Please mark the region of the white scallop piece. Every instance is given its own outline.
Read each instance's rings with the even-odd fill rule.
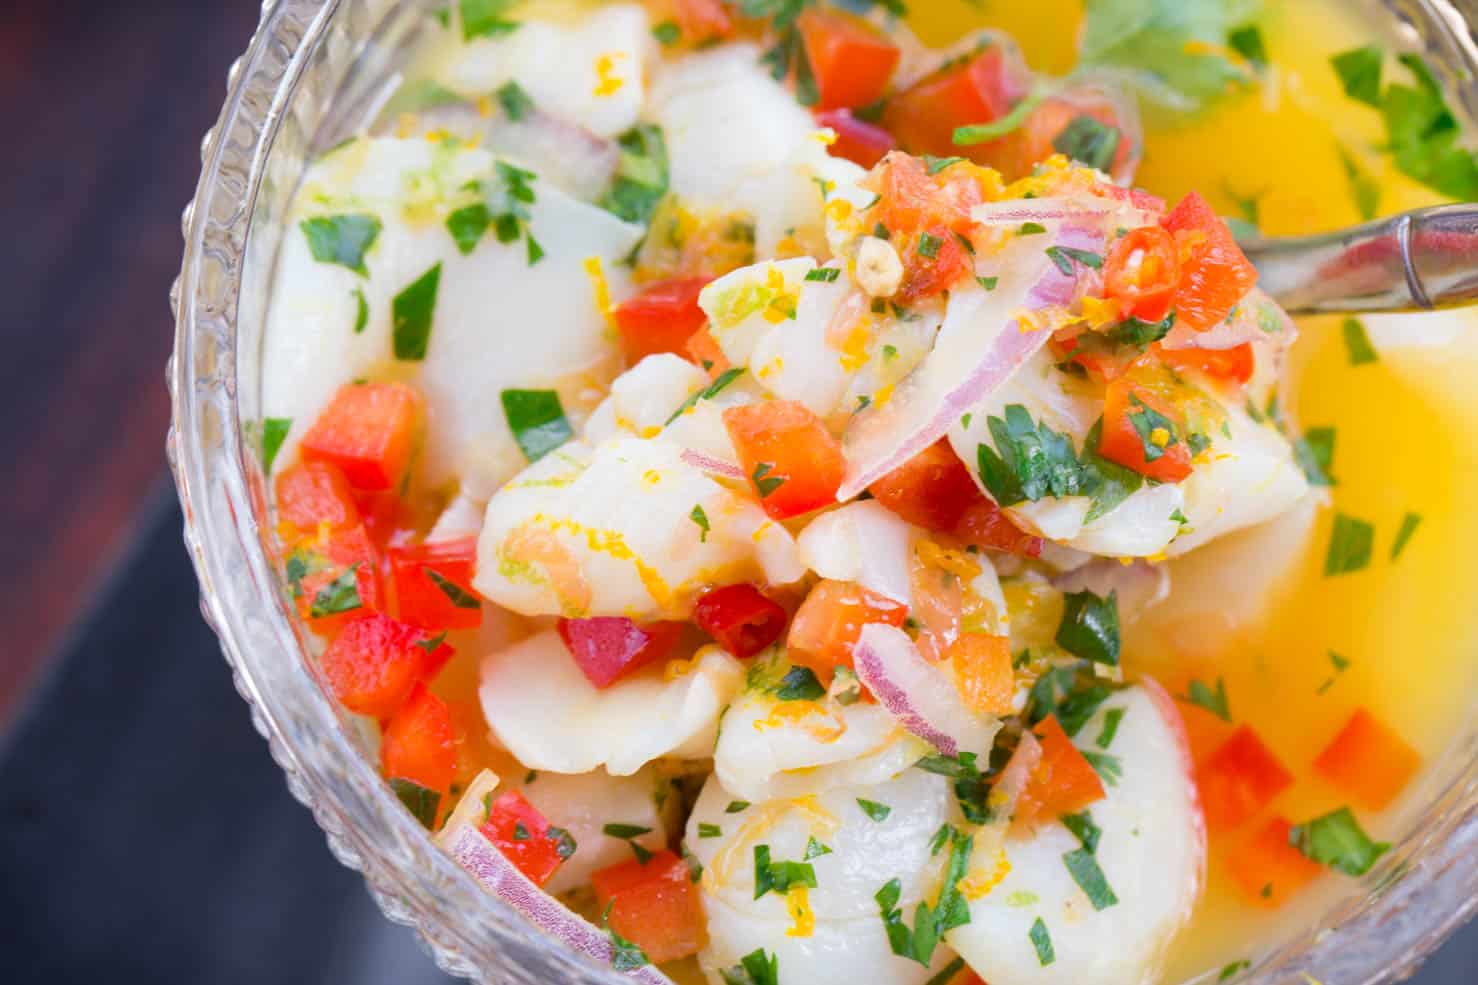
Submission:
[[[599,690],[587,680],[555,631],[548,630],[486,657],[481,664],[479,698],[492,738],[530,769],[560,773],[583,773],[603,767],[613,776],[629,776],[657,758],[700,759],[712,756],[719,715],[743,685],[744,671],[739,662],[717,647],[705,647],[687,672],[666,681],[662,667],[653,667]]]
[[[1077,838],[1058,822],[1041,827],[1028,837],[1009,839],[1004,847],[1011,866],[1009,874],[985,896],[970,903],[971,922],[948,933],[946,939],[981,977],[995,985],[1145,985],[1156,980],[1165,951],[1189,918],[1204,881],[1205,835],[1187,742],[1174,702],[1157,684],[1147,682],[1119,692],[1105,702],[1078,735],[1078,742],[1093,741],[1110,709],[1123,709],[1123,717],[1108,752],[1120,760],[1123,777],[1106,788],[1107,797],[1088,808],[1102,832],[1095,856],[1118,902],[1096,912],[1067,869],[1062,856],[1081,847]],[[1043,967],[1029,935],[1038,917],[1048,929],[1056,960]]]
[[[439,72],[439,81],[457,94],[474,99],[491,93],[509,81],[516,81],[539,108],[606,138],[617,135],[637,124],[646,96],[645,76],[656,51],[646,11],[637,4],[611,4],[595,7],[570,24],[520,18],[518,29],[509,33],[474,39],[462,45]]]
[[[794,323],[807,285],[806,276],[817,267],[815,260],[808,257],[765,261],[731,271],[708,284],[699,295],[699,304],[709,319],[708,331],[733,366],[751,366],[757,346],[775,327]],[[760,367],[755,366],[756,377]]]
[[[787,585],[805,574],[793,539],[785,527],[769,519],[751,497],[728,489],[682,458],[683,448],[665,438],[649,440],[617,436],[592,449],[581,441],[571,442],[521,473],[490,499],[479,544],[474,586],[486,599],[525,615],[624,616],[640,622],[688,617],[698,594],[713,584],[750,581]],[[705,530],[692,516],[700,507],[709,527]]]
[[[931,856],[930,838],[950,817],[952,796],[945,778],[909,768],[890,781],[872,785],[840,787],[801,798],[754,803],[732,814],[727,809],[737,798],[714,777],[707,782],[688,822],[686,845],[705,867],[701,883],[710,941],[698,959],[711,981],[759,946],[777,956],[780,985],[869,982],[884,985],[919,985],[951,959],[946,948],[937,949],[932,970],[892,954],[878,909],[875,893],[892,878],[900,880],[900,906],[906,914],[937,889],[945,855]],[[807,893],[816,928],[809,936],[792,936],[784,899],[771,892],[755,901],[753,847],[768,844],[773,861],[801,861],[812,838],[832,851],[810,859],[818,886]],[[859,797],[891,808],[883,820],[873,820],[858,804]],[[701,830],[721,832],[716,837],[700,838]]]
[[[283,239],[267,320],[263,354],[262,415],[294,420],[278,461],[289,462],[298,440],[339,387],[392,361],[392,298],[439,263],[441,269],[428,349],[423,362],[397,364],[426,395],[430,420],[421,473],[433,487],[455,479],[473,499],[484,499],[526,464],[508,427],[500,400],[504,389],[547,386],[595,368],[615,356],[584,265],[587,258],[599,258],[615,291],[625,284],[620,261],[641,237],[641,230],[536,180],[529,229],[545,249],[544,259],[530,267],[524,243],[500,244],[489,234],[464,257],[443,224],[465,182],[490,178],[495,159],[485,152],[417,139],[374,138],[358,141],[328,155],[309,169]],[[379,217],[383,228],[366,256],[367,276],[313,258],[299,224],[307,217],[366,212]],[[362,331],[354,332],[361,292],[369,315]]]
[[[822,578],[856,583],[869,590],[907,605],[912,603],[911,575],[914,541],[918,530],[874,499],[851,503],[818,516],[805,527],[797,541],[802,563]]]

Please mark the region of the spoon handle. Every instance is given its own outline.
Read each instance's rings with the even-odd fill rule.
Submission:
[[[1312,237],[1247,239],[1241,245],[1259,271],[1259,285],[1292,313],[1420,311],[1478,303],[1478,204],[1455,204],[1416,210],[1336,232]]]

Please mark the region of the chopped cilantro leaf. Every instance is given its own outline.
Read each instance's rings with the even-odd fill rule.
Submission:
[[[1368,221],[1374,219],[1379,211],[1381,188],[1378,182],[1365,172],[1352,154],[1346,148],[1340,147],[1340,154],[1348,180],[1350,191],[1358,212],[1363,220]]]
[[[1390,556],[1392,562],[1396,561],[1402,553],[1419,526],[1423,518],[1419,513],[1407,512],[1403,518],[1392,546]]]
[[[1256,24],[1245,24],[1230,31],[1227,36],[1228,46],[1239,54],[1255,68],[1261,70],[1269,64],[1268,57],[1262,33]]]
[[[1085,810],[1080,813],[1060,816],[1059,820],[1074,836],[1078,838],[1084,850],[1090,853],[1095,853],[1103,831],[1093,820],[1089,811]]]
[[[856,802],[861,810],[874,822],[883,822],[891,813],[892,807],[877,802],[861,798],[857,798]]]
[[[369,275],[363,259],[379,235],[382,228],[380,218],[367,214],[343,214],[308,218],[299,224],[306,238],[311,254],[315,261],[343,266],[363,276]]]
[[[809,862],[772,861],[769,845],[754,845],[753,853],[755,885],[754,899],[760,899],[767,893],[772,892],[784,896],[792,886],[802,886],[815,889],[817,884],[814,868]]]
[[[729,803],[725,809],[725,813],[732,814],[739,813],[749,808],[751,805],[748,801],[734,800]]]
[[[1371,45],[1338,53],[1331,58],[1332,67],[1339,78],[1346,95],[1351,98],[1376,108],[1380,107],[1380,99],[1383,53],[1377,46]]]
[[[1092,269],[1098,269],[1102,267],[1104,257],[1089,251],[1059,246],[1053,246],[1046,249],[1046,254],[1053,262],[1059,271],[1066,276],[1072,276],[1074,272],[1074,261]]]
[[[513,831],[512,838],[516,841],[525,841],[530,839],[531,835],[526,826],[520,821],[516,820]]]
[[[396,359],[404,361],[423,361],[428,349],[442,266],[439,261],[392,299],[392,313],[393,352]]]
[[[675,44],[682,38],[682,32],[680,26],[672,20],[665,20],[655,25],[652,29],[652,35],[662,46],[670,46]]]
[[[1335,513],[1324,569],[1325,576],[1334,576],[1357,572],[1367,567],[1371,558],[1374,538],[1374,526],[1368,522],[1342,513]]]
[[[1030,927],[1029,936],[1037,956],[1040,965],[1045,967],[1055,963],[1055,953],[1049,932],[1043,920],[1039,916]]]
[[[362,288],[356,287],[352,294],[356,302],[356,308],[355,321],[352,329],[354,334],[362,334],[367,325],[369,317],[369,309],[367,300]]]
[[[841,273],[840,268],[832,267],[822,267],[809,271],[805,276],[804,280],[815,282],[824,282],[828,283],[836,281]]]
[[[533,100],[517,81],[511,80],[495,90],[494,95],[508,118],[516,122],[521,121],[536,109]]]
[[[794,666],[787,671],[775,692],[776,698],[781,701],[793,701],[798,700],[815,701],[824,696],[826,692],[813,671],[806,667]]]
[[[821,843],[813,836],[808,839],[807,847],[802,858],[807,861],[820,856],[832,853],[832,849]]]
[[[993,277],[977,276],[977,281],[984,290],[988,292],[995,290],[999,281],[999,277],[991,276]]]
[[[460,0],[459,7],[463,38],[468,41],[481,37],[495,37],[511,33],[519,27],[519,23],[506,19],[504,15],[517,4],[519,0]]]
[[[622,840],[628,840],[651,832],[652,828],[637,825],[622,823],[608,823],[603,826],[603,834]]]
[[[774,467],[773,463],[763,462],[757,464],[751,477],[754,485],[761,499],[767,498],[786,482],[786,476],[771,476],[770,474]]]
[[[435,822],[441,799],[441,793],[422,786],[410,780],[401,778],[394,778],[389,781],[389,786],[399,800],[425,828],[430,829]]]
[[[1389,843],[1372,841],[1361,828],[1349,808],[1344,807],[1306,823],[1293,826],[1289,833],[1289,842],[1309,859],[1355,877],[1364,875],[1390,847]]]
[[[1198,679],[1192,679],[1189,684],[1187,695],[1181,696],[1180,700],[1201,707],[1229,724],[1232,720],[1224,680],[1219,676],[1214,689]]]
[[[919,238],[918,249],[918,254],[929,259],[936,259],[943,241],[939,238],[927,233],[922,233]]]
[[[1125,709],[1116,707],[1106,710],[1103,726],[1095,741],[1096,745],[1101,749],[1108,749],[1116,736],[1118,728],[1125,714]]]
[[[444,576],[433,568],[425,565],[423,570],[427,576],[450,601],[455,608],[474,610],[481,610],[481,600],[475,595]]]
[[[1245,959],[1228,963],[1221,969],[1217,979],[1218,983],[1227,981],[1242,971],[1251,967],[1251,962]]]
[[[567,860],[577,851],[577,842],[570,832],[562,827],[551,826],[546,829],[546,837],[555,844],[556,853],[561,860]]]
[[[534,463],[572,438],[574,431],[563,411],[558,393],[547,390],[503,390],[501,400],[509,428],[528,461]]]
[[[1061,857],[1070,875],[1087,897],[1096,912],[1117,904],[1119,900],[1112,890],[1093,852],[1085,847],[1066,853]]]
[[[650,124],[640,124],[618,138],[620,154],[618,167],[610,187],[598,205],[626,221],[643,224],[649,223],[660,201],[667,195],[670,181],[669,160],[664,136],[660,128]]]
[[[427,654],[434,654],[445,642],[448,634],[446,630],[433,637],[426,638],[418,641],[413,644]]]
[[[1333,427],[1308,428],[1293,444],[1295,458],[1305,474],[1310,485],[1319,486],[1331,486],[1336,483],[1330,474],[1335,450],[1336,432]]]
[[[687,411],[695,406],[702,400],[712,399],[739,378],[745,371],[743,367],[735,367],[727,370],[706,387],[690,395],[673,413],[664,424],[669,425],[675,421]]]
[[[966,158],[958,156],[945,157],[941,158],[930,155],[924,155],[923,160],[926,166],[927,174],[936,175],[953,165],[966,162]]]
[[[1122,136],[1118,128],[1107,125],[1095,118],[1086,114],[1079,114],[1053,139],[1053,148],[1071,159],[1088,166],[1106,172],[1110,169],[1117,153]]]
[[[276,457],[292,426],[292,418],[263,418],[261,437],[261,453],[264,472],[270,475]]]
[[[710,524],[706,513],[701,505],[696,505],[690,513],[690,519],[700,528],[700,543],[706,543],[708,535],[710,531]]]
[[[1106,599],[1086,590],[1065,595],[1064,613],[1054,641],[1067,652],[1091,661],[1111,666],[1118,666],[1121,647],[1117,593],[1112,591]]]
[[[1343,321],[1342,330],[1348,354],[1349,364],[1354,367],[1379,361],[1378,354],[1371,344],[1362,322],[1358,319],[1350,317]]]
[[[356,564],[347,569],[317,592],[310,606],[310,618],[320,618],[360,608],[363,604],[358,588],[357,570],[360,565]]]
[[[1045,226],[1037,222],[1029,221],[1021,224],[1016,233],[1017,236],[1026,236],[1042,234],[1047,231]]]
[[[1011,404],[1004,409],[1004,418],[992,416],[987,421],[995,448],[982,444],[977,448],[978,466],[982,481],[997,503],[1008,507],[1024,501],[1036,502],[1049,495],[1058,498],[1087,493],[1093,482],[1093,476],[1078,460],[1070,438],[1053,430],[1044,423],[1037,425],[1023,405]]]
[[[697,827],[699,839],[704,839],[722,837],[722,830],[720,826],[709,823],[704,823],[700,822]]]
[[[1084,22],[1079,39],[1080,66],[1115,70],[1157,105],[1175,112],[1195,112],[1221,98],[1251,77],[1244,61],[1233,57],[1228,43],[1231,33],[1245,23],[1252,8],[1245,2],[1228,3],[1206,2],[1186,3],[1181,0],[1086,0]]]
[[[1114,755],[1087,750],[1079,750],[1107,786],[1115,786],[1122,777],[1122,763],[1119,757]]]
[[[761,948],[742,957],[738,965],[720,971],[724,985],[779,985],[778,964],[778,957],[768,953]]]
[[[1159,322],[1146,322],[1131,316],[1105,334],[1106,341],[1120,345],[1132,345],[1142,349],[1164,338],[1174,326],[1176,315],[1172,312]]]
[[[942,968],[940,972],[929,979],[924,985],[948,985],[965,967],[964,959],[957,956]]]
[[[1350,665],[1349,659],[1332,650],[1328,650],[1328,656],[1333,668],[1333,674],[1321,686],[1315,694],[1322,695],[1333,686],[1337,679]]]

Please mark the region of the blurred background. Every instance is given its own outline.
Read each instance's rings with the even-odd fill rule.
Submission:
[[[178,217],[197,180],[199,141],[223,102],[227,67],[244,48],[259,16],[255,0],[8,0],[0,6],[0,109],[7,124],[1,277],[0,454],[11,480],[0,485],[0,618],[8,638],[0,654],[0,921],[6,983],[379,985],[446,982],[408,932],[382,919],[357,876],[334,861],[308,812],[293,801],[234,688],[214,638],[200,618],[196,585],[180,536],[182,521],[162,453],[169,406],[162,378],[173,331],[166,298],[182,252]],[[1416,979],[1419,985],[1472,985],[1478,981],[1478,927],[1471,927],[1439,952]]]

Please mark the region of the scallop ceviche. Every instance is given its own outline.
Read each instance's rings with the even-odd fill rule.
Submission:
[[[1035,14],[947,5],[916,15],[897,0],[652,0],[648,3],[463,0],[426,13],[418,53],[356,136],[321,152],[305,173],[278,259],[267,326],[260,431],[286,597],[311,633],[313,666],[376,751],[389,787],[455,859],[546,933],[638,980],[748,985],[1147,984],[1208,970],[1235,977],[1291,913],[1379,864],[1387,815],[1436,740],[1404,738],[1406,714],[1342,685],[1355,637],[1302,647],[1320,686],[1242,684],[1240,654],[1277,655],[1278,619],[1342,604],[1307,594],[1419,549],[1418,511],[1380,528],[1341,505],[1355,471],[1336,464],[1333,417],[1301,425],[1322,323],[1293,320],[1259,284],[1237,238],[1272,217],[1186,141],[1211,141],[1232,116],[1275,120],[1304,72],[1365,125],[1358,58],[1380,78],[1383,50],[1367,45],[1283,67],[1276,59],[1299,16],[1273,4],[1187,2],[1178,20],[1148,2],[1047,3]],[[1344,151],[1339,203],[1347,180],[1440,191],[1452,168],[1421,174]],[[1379,326],[1350,319],[1333,331],[1368,361],[1391,362]],[[1287,716],[1310,724],[1295,738],[1270,722]],[[1443,105],[1430,74],[1409,89]]]

